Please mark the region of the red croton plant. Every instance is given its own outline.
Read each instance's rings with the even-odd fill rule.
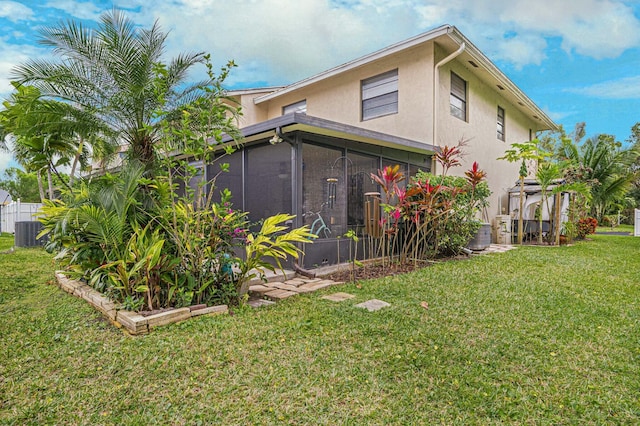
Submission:
[[[411,178],[406,188],[399,186],[405,179],[399,165],[385,167],[376,174],[371,174],[371,178],[380,186],[383,197],[381,201],[384,213],[380,223],[382,229],[380,247],[383,262],[390,262],[394,255],[398,255],[401,262],[410,261],[418,262],[442,253],[443,241],[449,251],[460,250],[464,243],[451,247],[451,234],[461,227],[468,227],[473,224],[476,213],[485,204],[485,200],[489,193],[485,182],[486,174],[475,161],[471,168],[464,173],[465,178],[446,176],[450,169],[461,165],[460,158],[463,154],[462,148],[466,143],[462,141],[454,147],[444,146],[436,156],[436,160],[441,167],[441,175],[423,175]]]

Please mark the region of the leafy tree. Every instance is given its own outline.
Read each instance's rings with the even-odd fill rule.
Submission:
[[[19,84],[30,84],[39,89],[45,97],[66,100],[69,106],[90,115],[103,124],[103,128],[109,128],[111,137],[128,145],[129,156],[140,161],[148,172],[153,170],[156,162],[157,152],[155,145],[160,136],[155,115],[158,110],[171,111],[194,100],[201,95],[200,85],[185,85],[186,74],[192,66],[203,61],[203,53],[181,54],[164,67],[164,72],[158,75],[157,70],[161,62],[167,36],[156,23],[149,29],[139,28],[119,10],[115,9],[100,16],[100,23],[96,28],[88,27],[76,21],[71,21],[42,29],[40,44],[51,47],[58,58],[54,60],[32,60],[15,68],[13,73]]]
[[[517,238],[518,244],[522,244],[523,238],[524,190],[524,180],[528,174],[527,162],[530,161],[537,161],[536,162],[544,157],[539,151],[536,140],[525,142],[511,144],[511,148],[505,151],[505,155],[497,159],[506,160],[510,162],[520,162],[519,177],[520,189],[519,206],[518,234]]]
[[[29,173],[15,167],[11,167],[5,170],[3,178],[0,182],[0,189],[6,190],[10,195],[13,200],[19,199],[24,202],[32,202],[36,203],[41,201],[40,195],[38,189],[37,177],[35,173]]]
[[[7,101],[3,103],[5,109],[0,112],[0,136],[10,136],[13,142],[12,150],[15,158],[25,170],[36,172],[42,199],[44,196],[41,179],[42,174],[46,173],[49,185],[49,198],[52,198],[54,189],[52,173],[58,178],[58,183],[67,186],[72,185],[77,168],[88,165],[88,152],[103,144],[103,139],[96,137],[100,130],[99,124],[92,120],[91,116],[70,106],[69,104],[50,99],[42,99],[39,89],[29,86],[21,86],[14,82],[15,90]],[[59,166],[72,166],[68,179],[63,179],[59,171]]]
[[[555,180],[562,177],[562,173],[558,164],[546,162],[539,165],[536,174],[536,179],[541,188],[541,199],[539,213],[539,230],[538,241],[541,245],[543,241],[543,236],[542,232],[543,226],[543,210],[546,206],[548,216],[551,224],[552,213],[548,201],[549,193],[548,188]],[[559,224],[554,224],[557,229]]]

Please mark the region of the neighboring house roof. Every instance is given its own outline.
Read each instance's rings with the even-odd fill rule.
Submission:
[[[12,199],[10,195],[6,190],[0,189],[0,205],[8,204],[8,203],[12,202]]]
[[[475,73],[479,78],[498,90],[500,94],[510,101],[527,115],[538,121],[542,129],[557,129],[558,127],[552,120],[474,45],[454,26],[444,25],[346,63],[279,89],[254,99],[254,104],[260,104],[331,77],[357,68],[385,57],[427,42],[435,41],[449,53],[453,52],[463,45],[467,46],[458,59],[468,63],[471,71]]]
[[[311,133],[340,138],[381,146],[419,153],[430,154],[436,152],[439,148],[417,141],[387,134],[316,117],[310,116],[304,113],[292,113],[281,116],[240,129],[245,142],[249,142],[275,136],[279,133],[286,133],[296,131],[303,131]],[[222,142],[231,142],[231,137],[225,136]]]

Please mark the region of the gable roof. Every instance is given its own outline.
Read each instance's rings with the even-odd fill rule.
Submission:
[[[463,43],[466,47],[458,59],[483,81],[498,90],[500,94],[511,102],[526,115],[531,117],[539,123],[539,130],[554,129],[558,127],[548,115],[543,111],[470,41],[454,26],[444,25],[400,42],[391,45],[377,51],[276,90],[272,92],[255,98],[253,103],[258,104],[266,102],[334,76],[363,66],[380,59],[421,44],[434,41],[446,51],[445,55],[456,51]]]

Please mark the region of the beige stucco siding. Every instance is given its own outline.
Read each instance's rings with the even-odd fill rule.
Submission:
[[[307,111],[309,115],[411,139],[430,143],[432,130],[431,118],[433,83],[433,43],[428,43],[399,53],[323,80],[265,103],[267,114],[270,119],[280,116],[284,106],[306,99],[307,103]],[[361,80],[398,68],[398,113],[366,120],[361,120]]]
[[[267,91],[265,92],[260,92],[233,96],[233,99],[238,103],[241,108],[242,115],[239,121],[239,127],[241,128],[267,120],[268,117],[265,109],[255,105],[254,100],[257,97],[270,93]]]
[[[530,137],[530,130],[535,124],[502,96],[497,87],[491,87],[480,80],[457,60],[442,67],[440,76],[439,123],[437,137],[439,145],[455,145],[460,139],[470,139],[464,151],[468,154],[463,158],[462,166],[452,170],[452,174],[461,175],[476,161],[487,173],[487,181],[492,192],[490,207],[486,210],[490,218],[501,213],[501,208],[506,211],[506,189],[513,186],[518,177],[519,165],[502,160],[498,161],[497,158],[502,156],[511,143],[528,141]],[[467,122],[450,115],[449,105],[451,70],[467,81]],[[505,127],[506,141],[497,139],[497,108],[499,104],[505,111]]]
[[[435,140],[434,135],[434,64],[450,53],[431,41],[365,63],[360,66],[322,78],[314,83],[306,84],[297,89],[257,104],[252,101],[261,94],[244,95],[240,98],[244,113],[242,127],[281,116],[284,106],[306,99],[308,115],[439,146],[456,144],[462,139],[469,139],[461,167],[451,170],[452,174],[463,175],[476,160],[487,173],[487,178],[492,194],[487,212],[489,220],[507,208],[506,189],[514,185],[518,175],[519,165],[497,160],[513,142],[529,141],[531,129],[536,129],[539,125],[503,95],[499,88],[480,79],[474,69],[462,55],[439,67],[439,75]],[[394,69],[398,69],[398,112],[362,121],[361,81]],[[467,81],[467,120],[463,121],[449,114],[451,70]],[[506,141],[498,140],[496,132],[497,110],[498,105],[505,109]]]

